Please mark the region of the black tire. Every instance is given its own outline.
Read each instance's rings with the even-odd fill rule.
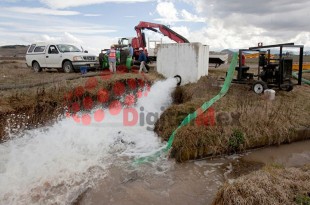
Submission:
[[[127,50],[121,50],[120,53],[120,57],[119,61],[120,59],[120,64],[123,65],[127,64],[126,63],[127,58],[129,54],[129,51]]]
[[[288,85],[285,90],[285,91],[289,92],[293,90],[293,85]]]
[[[268,88],[266,83],[263,81],[258,81],[254,83],[252,87],[252,90],[257,94],[261,94],[265,91],[264,90]]]
[[[293,85],[291,81],[287,81],[282,85],[280,85],[280,89],[285,91],[289,92],[293,90]]]
[[[148,72],[150,70],[150,66],[147,64],[145,64],[145,66]]]
[[[99,55],[99,68],[102,68],[103,67],[104,55],[105,54],[101,53]]]
[[[74,70],[71,62],[70,61],[66,61],[63,63],[63,67],[62,68],[65,73],[72,73]]]
[[[35,63],[34,61],[32,65],[33,71],[37,73],[42,71],[42,69],[39,64],[39,63],[35,61]]]

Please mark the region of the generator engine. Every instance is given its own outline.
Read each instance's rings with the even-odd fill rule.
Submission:
[[[285,58],[283,57],[276,62],[278,63],[274,63],[268,62],[265,56],[265,53],[260,53],[259,60],[259,65],[262,69],[261,73],[259,75],[262,81],[266,82],[268,84],[274,84],[279,85],[279,87],[285,90],[290,90],[292,89],[292,85],[291,80],[292,75],[293,59],[289,58]]]

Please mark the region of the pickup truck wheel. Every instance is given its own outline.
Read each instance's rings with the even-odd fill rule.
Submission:
[[[63,65],[63,68],[64,72],[69,73],[73,72],[73,67],[71,62],[69,61],[65,61]]]
[[[32,65],[32,67],[35,73],[36,72],[41,72],[42,70],[42,69],[39,64],[38,62],[34,62]]]

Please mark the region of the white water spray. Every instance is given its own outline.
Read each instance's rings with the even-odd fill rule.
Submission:
[[[0,204],[68,204],[74,201],[78,195],[85,191],[88,187],[93,187],[96,182],[108,175],[107,170],[112,163],[117,163],[117,160],[125,160],[131,157],[138,157],[148,155],[163,145],[158,138],[153,132],[146,129],[147,125],[141,126],[138,124],[134,126],[123,127],[123,112],[115,116],[110,115],[108,111],[105,116],[103,121],[99,123],[95,122],[88,126],[84,126],[75,122],[72,118],[60,120],[52,126],[27,131],[11,140],[0,145]],[[176,79],[172,78],[165,81],[155,83],[146,97],[139,99],[135,107],[138,111],[143,106],[145,114],[152,112],[161,114],[162,110],[161,107],[166,107],[170,105],[172,100],[170,95],[176,84]]]

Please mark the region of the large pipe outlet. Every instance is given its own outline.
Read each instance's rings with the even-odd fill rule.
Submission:
[[[182,81],[182,79],[180,75],[176,75],[173,77],[177,79],[177,86],[180,86]]]

